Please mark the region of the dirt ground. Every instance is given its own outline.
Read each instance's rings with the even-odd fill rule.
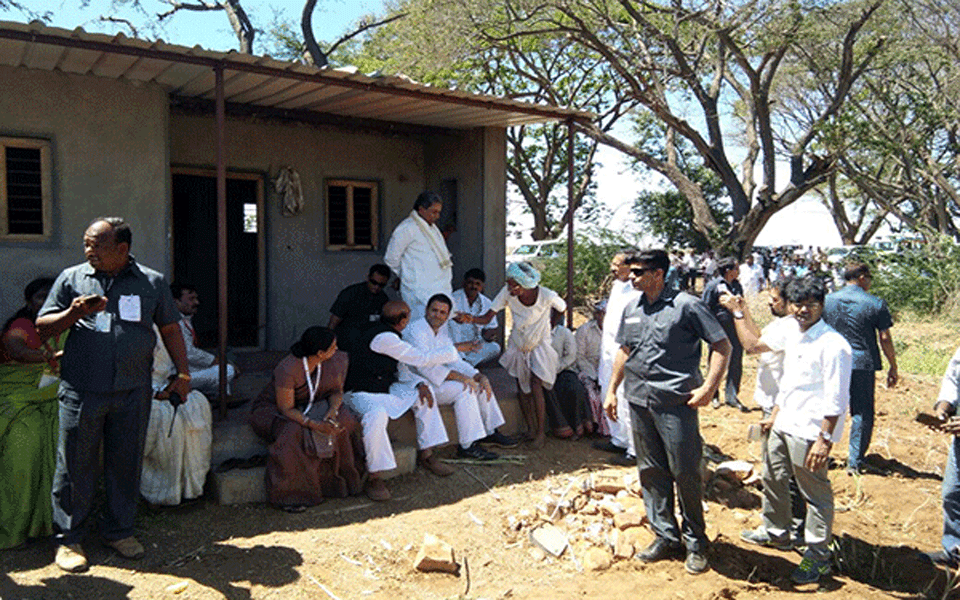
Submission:
[[[219,506],[205,500],[179,509],[141,509],[137,532],[149,553],[138,562],[121,560],[100,547],[93,535],[85,544],[92,566],[87,574],[65,575],[52,564],[53,548],[49,541],[38,541],[22,549],[0,552],[0,599],[164,598],[295,599],[351,598],[568,598],[735,599],[778,598],[818,592],[818,598],[941,598],[946,582],[945,573],[919,563],[916,552],[938,548],[940,533],[940,476],[946,460],[946,438],[912,422],[917,411],[928,410],[940,384],[936,377],[907,375],[894,391],[877,386],[878,414],[870,460],[889,474],[852,477],[845,473],[846,440],[834,448],[835,465],[831,473],[838,508],[835,530],[841,572],[818,585],[794,586],[788,578],[801,556],[747,545],[738,539],[739,530],[759,524],[757,508],[728,508],[731,503],[760,505],[756,487],[709,494],[707,517],[711,571],[697,577],[686,574],[680,561],[644,565],[635,560],[617,560],[606,571],[583,570],[586,549],[603,544],[576,537],[561,558],[546,557],[532,546],[527,536],[537,521],[537,505],[551,492],[556,496],[598,470],[625,475],[636,470],[605,465],[606,455],[591,448],[589,439],[570,441],[550,439],[544,451],[506,451],[525,456],[522,464],[459,465],[456,475],[442,480],[420,471],[390,482],[395,500],[377,505],[362,497],[326,502],[301,514],[287,514],[263,505]],[[758,463],[760,443],[746,441],[746,429],[761,413],[707,408],[700,413],[704,440],[731,457]],[[461,564],[460,575],[416,572],[411,565],[425,533],[433,533],[452,545]],[[752,398],[753,360],[748,358],[742,397]],[[610,529],[601,513],[594,530]],[[643,529],[636,539],[645,544],[652,534]]]

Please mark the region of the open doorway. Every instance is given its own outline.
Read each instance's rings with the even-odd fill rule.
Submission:
[[[193,169],[174,169],[172,179],[173,221],[174,280],[191,284],[197,288],[201,303],[193,322],[199,345],[203,347],[217,347],[218,303],[217,212],[216,177],[213,171]],[[264,342],[262,334],[264,320],[262,275],[263,265],[263,179],[261,175],[227,173],[228,347],[262,348]]]

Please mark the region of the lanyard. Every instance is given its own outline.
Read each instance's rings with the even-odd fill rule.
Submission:
[[[321,375],[321,365],[318,365],[316,377],[315,381],[312,381],[309,373],[308,364],[306,357],[302,357],[302,360],[307,384],[309,392],[309,401],[307,407],[302,413],[307,416],[314,402],[315,396],[319,387],[319,383]]]

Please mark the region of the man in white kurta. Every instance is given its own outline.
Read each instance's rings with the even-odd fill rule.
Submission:
[[[483,460],[496,459],[496,454],[484,450],[477,442],[496,432],[505,421],[487,377],[463,359],[454,361],[429,367],[415,367],[407,370],[411,375],[427,382],[438,405],[453,405],[457,424],[459,443],[458,456]],[[440,352],[455,347],[447,328],[451,307],[450,299],[439,294],[428,304],[426,318],[413,321],[404,332],[404,339],[424,352]],[[401,368],[401,380],[405,375]]]
[[[447,326],[454,344],[471,343],[479,345],[478,349],[460,352],[462,358],[474,367],[500,355],[501,347],[494,339],[497,332],[498,323],[495,316],[491,321],[485,325],[470,323],[458,323],[449,319]],[[482,293],[485,285],[485,274],[482,270],[475,268],[467,271],[464,277],[463,287],[453,292],[452,299],[453,305],[452,314],[463,313],[479,317],[484,315],[490,310],[491,300]]]
[[[186,349],[191,375],[190,388],[199,391],[206,396],[216,398],[219,394],[219,366],[217,357],[213,354],[196,347],[197,336],[192,321],[199,306],[199,298],[196,290],[192,286],[176,282],[170,285],[176,306],[181,314],[180,326]],[[230,393],[229,382],[233,380],[236,375],[236,367],[228,362],[227,367],[228,394]]]
[[[459,360],[456,348],[442,348],[425,352],[401,339],[400,334],[409,322],[409,310],[405,303],[393,300],[384,306],[381,321],[368,334],[370,340],[366,348],[359,348],[352,355],[345,388],[344,401],[361,416],[368,471],[373,479],[378,473],[396,468],[396,461],[387,432],[387,425],[390,419],[400,418],[407,410],[413,409],[416,422],[418,447],[421,451],[421,462],[436,474],[450,468],[436,461],[428,449],[448,442],[447,433],[431,396],[427,402],[427,384],[409,374],[409,366],[427,367]],[[386,372],[378,366],[371,367],[376,361],[376,354],[390,359],[384,362],[393,372]]]
[[[624,310],[629,303],[638,299],[641,293],[634,288],[630,276],[629,266],[624,263],[625,254],[619,253],[611,260],[611,272],[614,278],[602,327],[602,349],[598,374],[601,388],[600,398],[605,398],[610,383],[614,357],[620,346],[616,341],[616,337]],[[616,423],[604,415],[610,434],[609,442],[612,446],[624,450],[627,458],[636,457],[634,441],[630,419],[629,405],[621,385],[617,390],[618,398]],[[628,463],[633,464],[631,459]]]
[[[394,230],[387,245],[384,261],[399,278],[401,296],[411,309],[411,315],[418,316],[424,314],[428,299],[436,293],[452,294],[452,260],[444,239],[437,225],[442,208],[442,200],[438,194],[428,191],[420,194],[415,202],[414,209]]]
[[[167,400],[153,398],[145,443],[140,485],[140,493],[150,504],[163,505],[177,505],[183,500],[195,499],[202,495],[204,485],[210,466],[212,439],[212,414],[209,401],[200,391],[192,390],[176,410]],[[164,390],[169,386],[171,378],[176,377],[176,368],[158,334],[154,354],[152,377],[152,387],[155,394]]]

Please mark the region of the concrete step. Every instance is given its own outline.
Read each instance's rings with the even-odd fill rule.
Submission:
[[[261,466],[246,468],[237,468],[221,472],[210,472],[212,494],[219,505],[230,505],[250,503],[267,503],[267,495],[265,483],[266,467]],[[403,445],[395,445],[394,450],[397,466],[394,470],[383,472],[382,478],[389,479],[405,474],[413,472],[416,467],[417,450],[415,446]]]

